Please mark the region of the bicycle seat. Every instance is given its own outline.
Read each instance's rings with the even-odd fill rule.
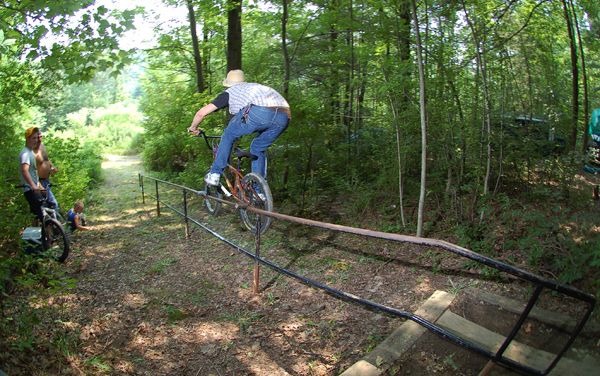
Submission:
[[[252,158],[254,156],[249,152],[245,151],[242,149],[238,147],[235,147],[234,152],[235,150],[235,157],[240,159],[246,157]]]

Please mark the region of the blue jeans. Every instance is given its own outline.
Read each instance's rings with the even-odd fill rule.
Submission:
[[[40,184],[46,189],[46,193],[47,203],[53,208],[58,209],[58,204],[54,196],[51,191],[50,187],[48,187],[49,183],[50,183],[49,179],[39,179]]]
[[[271,110],[264,107],[251,105],[240,110],[229,123],[222,135],[218,151],[210,172],[215,173],[222,174],[227,165],[233,144],[237,138],[254,133],[258,133],[252,142],[250,148],[250,152],[253,156],[252,161],[252,172],[257,173],[266,178],[266,157],[264,153],[273,142],[286,130],[289,123],[289,119],[287,113]],[[242,120],[244,113],[248,107],[249,107],[245,124]]]

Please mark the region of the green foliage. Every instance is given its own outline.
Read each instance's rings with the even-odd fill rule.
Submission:
[[[0,109],[3,116],[2,121],[8,121],[10,115],[18,114],[26,104],[35,99],[41,83],[41,79],[30,65],[22,63],[15,59],[0,57]]]
[[[63,82],[59,82],[50,90],[43,89],[42,95],[45,101],[41,106],[44,115],[43,123],[39,124],[45,129],[55,129],[63,131],[86,124],[90,125],[94,124],[94,111],[98,110],[120,114],[125,113],[133,117],[128,122],[138,122],[140,116],[133,112],[131,108],[137,105],[136,98],[139,97],[137,82],[139,71],[135,66],[123,70],[123,74],[117,77],[112,76],[113,70],[96,73],[90,81],[82,83],[67,85]],[[74,117],[75,124],[71,124],[70,116]],[[107,108],[114,104],[114,109]],[[83,115],[83,120],[79,118]]]
[[[233,312],[223,315],[222,319],[236,323],[241,333],[246,334],[248,329],[252,324],[260,319],[261,315],[260,313],[245,311],[238,309],[237,312]]]
[[[190,92],[188,85],[181,77],[169,70],[162,70],[169,63],[160,58],[151,61],[162,68],[149,71],[143,82],[145,95],[140,102],[140,110],[145,114],[144,127],[146,131],[144,135],[144,150],[142,154],[145,167],[150,171],[160,171],[163,175],[176,179],[178,175],[189,169],[183,176],[184,180],[190,181],[190,176],[196,174],[203,175],[208,164],[204,167],[203,163],[198,161],[198,156],[202,155],[210,159],[212,154],[199,139],[191,137],[187,131],[195,112],[209,100],[213,97],[206,94],[194,94]],[[222,128],[226,121],[223,110],[210,116],[203,123],[201,127],[209,133],[220,134],[221,130],[213,130],[217,128]]]
[[[143,151],[145,147],[146,139],[142,133],[135,133],[128,139],[124,141],[123,145],[123,149],[120,149],[120,155],[140,155]]]
[[[490,220],[477,226],[466,223],[455,228],[456,234],[461,240],[461,245],[477,252],[499,258],[506,258],[517,267],[525,267],[537,273],[550,273],[557,276],[560,282],[569,284],[593,272],[595,281],[600,279],[600,236],[597,231],[598,215],[592,212],[585,213],[585,202],[580,206],[570,208],[550,190],[537,189],[535,194],[531,193],[523,197],[511,198],[503,194],[492,202],[493,212],[489,213]],[[537,204],[522,204],[529,201]]]
[[[92,7],[94,0],[69,0],[58,2],[33,1],[23,2],[16,0],[8,0],[0,9],[0,23],[5,40],[14,40],[15,47],[10,50],[11,55],[33,60],[40,60],[43,67],[51,71],[62,71],[70,83],[85,81],[92,78],[95,72],[112,67],[116,67],[115,76],[130,60],[129,53],[119,50],[117,37],[126,31],[133,29],[133,18],[139,11],[110,12],[104,6]],[[52,35],[54,39],[53,43],[45,43],[47,35]],[[60,40],[68,40],[61,44]]]
[[[118,154],[124,154],[125,150],[129,150],[138,148],[131,141],[143,131],[141,125],[141,115],[137,110],[136,106],[122,103],[118,103],[110,105],[105,108],[90,109],[84,108],[74,113],[68,114],[66,120],[68,126],[56,126],[50,129],[50,133],[65,139],[76,139],[87,144],[83,146],[87,150],[92,150],[93,154],[109,153]]]
[[[53,315],[52,309],[38,302],[39,295],[48,293],[58,295],[69,292],[74,286],[74,280],[67,280],[59,269],[55,268],[52,262],[34,256],[20,255],[13,258],[0,260],[0,269],[6,274],[0,275],[0,335],[4,340],[2,344],[11,350],[22,351],[33,348],[38,345],[42,345],[35,334],[44,321]],[[14,294],[14,290],[27,290],[28,294]],[[11,281],[9,286],[6,281]],[[50,321],[54,326],[54,321]]]

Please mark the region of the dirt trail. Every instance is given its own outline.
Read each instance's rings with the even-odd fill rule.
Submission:
[[[71,350],[60,362],[51,363],[40,375],[273,375],[337,375],[365,355],[404,321],[345,301],[261,267],[259,295],[252,292],[253,261],[195,225],[190,224],[191,238],[186,240],[182,217],[163,206],[158,217],[155,199],[148,197],[143,205],[137,175],[142,169],[139,157],[110,157],[102,166],[107,181],[92,196],[97,205],[86,207],[86,217],[97,230],[75,235],[72,254],[63,267],[69,276],[79,281],[74,292],[51,301],[66,318]],[[283,267],[343,291],[395,308],[412,312],[437,289],[458,293],[465,286],[482,288],[515,298],[528,294],[527,286],[517,282],[499,283],[487,281],[467,271],[457,274],[453,272],[464,260],[449,256],[435,256],[416,246],[396,244],[278,222],[261,239],[261,256]],[[477,375],[487,361],[469,353],[454,354],[446,341],[427,337],[426,342],[406,357],[396,370],[401,374],[422,375]],[[217,218],[206,216],[200,197],[188,197],[189,215],[245,249],[254,250],[254,237],[242,228],[237,213],[227,206]],[[182,193],[160,185],[160,198],[182,211]],[[480,319],[496,325],[498,319],[486,313]],[[330,213],[316,214],[319,220],[333,222]],[[154,195],[154,182],[144,181],[144,187]],[[569,313],[569,302],[559,302],[557,307]]]

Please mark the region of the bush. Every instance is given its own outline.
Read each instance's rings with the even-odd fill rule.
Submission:
[[[45,137],[44,141],[50,158],[54,165],[58,167],[58,172],[50,181],[58,186],[53,191],[61,208],[65,211],[69,209],[75,201],[81,200],[85,200],[88,190],[97,186],[102,182],[102,172],[101,168],[102,158],[99,151],[91,140],[86,140],[83,144],[74,139],[64,139],[50,136]]]

